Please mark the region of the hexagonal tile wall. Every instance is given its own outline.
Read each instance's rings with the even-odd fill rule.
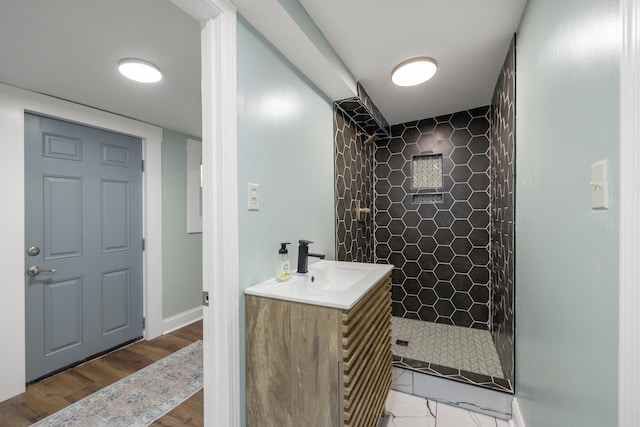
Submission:
[[[514,310],[515,250],[514,225],[515,221],[514,200],[515,168],[514,158],[515,154],[514,116],[515,92],[515,36],[512,41],[499,77],[491,106],[492,134],[491,158],[492,186],[491,190],[492,246],[491,266],[492,274],[492,301],[491,306],[492,332],[497,351],[507,378],[514,378]]]
[[[391,138],[380,141],[375,150],[374,177],[374,205],[375,261],[394,263],[392,301],[392,315],[460,326],[489,329],[490,321],[490,174],[490,110],[488,106],[453,114],[391,126]],[[412,162],[415,155],[442,155],[442,187],[435,189],[414,188],[412,181]],[[414,195],[441,194],[441,202],[435,203],[429,198],[416,198]]]
[[[373,178],[373,144],[362,144],[366,137],[362,132],[358,132],[357,125],[338,108],[334,105],[335,174],[336,244],[336,259],[342,261],[373,262],[373,190],[372,186]],[[357,221],[355,210],[357,200],[362,208],[370,208],[370,213],[364,215],[363,221]]]

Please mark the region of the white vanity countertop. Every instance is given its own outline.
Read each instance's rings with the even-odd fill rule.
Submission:
[[[304,274],[292,273],[291,279],[286,282],[276,282],[274,278],[265,281],[245,289],[245,294],[342,309],[348,309],[354,306],[361,298],[393,269],[393,265],[385,264],[374,264],[323,260],[309,265],[309,272]]]

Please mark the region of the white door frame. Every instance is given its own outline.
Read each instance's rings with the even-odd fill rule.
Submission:
[[[203,308],[204,366],[204,420],[206,426],[240,427],[239,282],[238,191],[237,151],[236,7],[229,0],[171,0],[202,24],[201,41],[202,86],[203,160],[203,291],[208,292],[210,305]]]
[[[635,0],[621,0],[622,44],[620,83],[620,229],[619,326],[619,345],[618,426],[623,427],[640,426],[640,346],[640,144],[640,4]]]
[[[5,207],[0,210],[0,234],[2,241],[0,248],[0,275],[2,282],[0,289],[0,334],[4,342],[0,358],[0,402],[25,391],[25,322],[24,225],[24,112],[30,112],[127,134],[141,138],[143,142],[143,157],[146,163],[146,170],[143,176],[143,232],[147,242],[143,260],[144,314],[147,320],[144,339],[150,339],[162,334],[162,269],[157,267],[162,265],[162,210],[161,187],[161,151],[162,129],[124,117],[6,85],[0,84],[0,178],[3,183],[12,183],[0,187],[0,197]]]

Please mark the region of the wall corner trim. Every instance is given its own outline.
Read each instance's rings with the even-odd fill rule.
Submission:
[[[213,19],[220,15],[222,10],[216,3],[216,1],[202,0],[172,0],[170,1],[191,16],[200,23],[206,23],[207,20]]]
[[[622,38],[622,48],[620,70],[620,221],[619,307],[618,400],[618,426],[623,427],[640,425],[640,407],[637,403],[640,399],[640,299],[640,290],[637,285],[640,281],[640,270],[636,261],[640,256],[640,225],[637,220],[640,215],[640,195],[636,189],[640,180],[640,171],[637,166],[640,162],[640,123],[637,119],[640,114],[640,4],[635,0],[621,0]]]
[[[204,372],[204,415],[205,425],[240,427],[240,341],[239,336],[240,304],[239,265],[237,132],[237,17],[235,7],[224,7],[225,0],[218,0],[222,13],[214,19],[209,20],[202,26],[201,37],[203,138],[203,195],[203,291],[209,292],[211,304],[203,308]]]
[[[518,399],[514,397],[513,401],[512,402],[512,419],[509,423],[511,427],[526,427],[521,411],[519,406]]]

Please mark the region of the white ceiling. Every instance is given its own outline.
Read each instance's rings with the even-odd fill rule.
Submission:
[[[80,103],[195,136],[201,136],[200,75],[200,24],[168,0],[0,0],[0,82]],[[520,19],[526,0],[347,0],[299,0],[349,70],[339,67],[334,71],[342,81],[340,90],[333,91],[324,87],[325,82],[309,77],[330,96],[353,86],[344,82],[349,71],[362,84],[389,122],[393,124],[452,112],[488,104],[510,40]],[[413,56],[432,56],[439,62],[439,73],[430,81],[414,88],[394,87],[390,81],[390,71],[399,62]],[[117,63],[121,58],[134,56],[153,62],[163,70],[164,78],[158,85],[143,85],[128,81],[117,73]],[[278,25],[283,32],[279,41],[268,37],[279,49],[286,38],[300,59],[293,60],[305,73],[315,68],[326,75],[326,66],[334,66],[321,48],[313,54],[290,42],[304,33],[289,23]],[[242,14],[257,28],[261,28],[256,16],[266,20],[275,18],[261,9],[294,4],[296,0],[234,0]],[[318,58],[326,64],[314,65]]]
[[[168,0],[0,0],[0,82],[80,103],[195,136],[201,136],[200,53],[200,24]],[[123,78],[117,71],[118,60],[126,57],[139,57],[156,64],[164,74],[163,81],[153,85],[136,83]]]
[[[520,20],[526,0],[372,0],[299,0],[343,61],[364,88],[388,121],[393,124],[455,112],[489,104],[502,65],[510,42]],[[415,56],[427,56],[436,59],[440,70],[432,80],[415,87],[397,87],[391,83],[390,72],[399,63]]]

